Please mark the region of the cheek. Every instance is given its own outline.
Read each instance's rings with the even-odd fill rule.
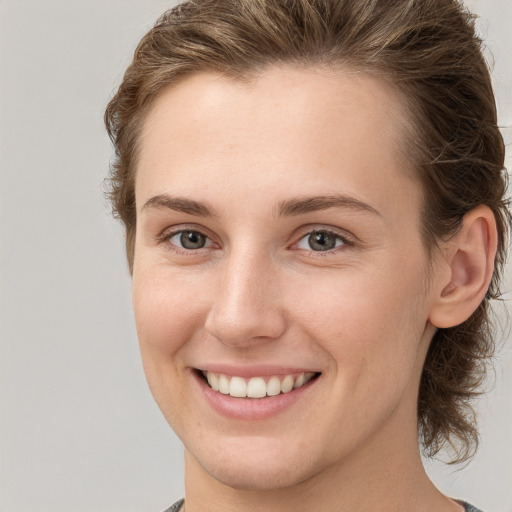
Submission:
[[[335,361],[339,371],[352,374],[353,379],[362,372],[368,372],[367,378],[376,380],[394,369],[412,371],[427,318],[423,311],[423,304],[418,292],[421,288],[417,282],[422,279],[418,272],[404,270],[399,278],[393,279],[391,273],[370,274],[357,273],[340,275],[338,280],[332,279],[322,287],[321,282],[317,283],[324,292],[308,298],[296,291],[293,296],[297,298],[296,307],[300,314],[302,326],[322,347]]]
[[[156,268],[148,272],[143,271],[136,268],[134,272],[132,297],[138,336],[142,351],[149,350],[155,355],[172,357],[199,327],[202,321],[204,308],[203,304],[205,295],[201,293],[201,281],[193,276],[176,274],[164,268]]]
[[[417,386],[419,379],[418,368],[422,365],[420,347],[424,330],[424,320],[415,288],[397,280],[395,285],[374,279],[366,280],[361,278],[353,281],[345,280],[345,286],[332,286],[329,293],[324,293],[315,300],[309,300],[299,306],[305,313],[301,320],[302,330],[321,347],[331,360],[328,372],[332,410],[337,412],[325,418],[319,415],[329,428],[336,432],[343,432],[343,446],[347,446],[368,434],[378,425],[390,417],[402,402],[409,405],[410,418],[414,415]],[[347,439],[352,441],[345,445]]]
[[[186,400],[184,399],[185,391],[183,387],[185,366],[182,361],[181,355],[185,346],[197,330],[201,329],[203,319],[201,301],[201,294],[194,279],[181,277],[163,267],[156,266],[147,272],[137,265],[134,269],[133,279],[132,298],[140,349],[145,375],[153,397],[170,424],[177,423],[176,412],[181,410]]]

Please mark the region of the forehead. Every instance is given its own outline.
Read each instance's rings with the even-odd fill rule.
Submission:
[[[207,190],[224,197],[229,190],[238,197],[249,190],[252,197],[258,190],[268,196],[271,189],[283,194],[283,184],[290,194],[302,195],[306,192],[325,193],[351,193],[373,203],[380,210],[380,203],[398,200],[395,180],[409,187],[419,197],[420,187],[413,173],[409,172],[401,135],[407,127],[407,117],[401,95],[384,81],[360,72],[340,72],[322,68],[302,69],[286,66],[279,68],[270,68],[250,80],[238,81],[213,73],[199,73],[188,77],[164,91],[155,101],[145,120],[142,133],[136,183],[137,203],[139,210],[145,199],[158,193],[205,194]]]

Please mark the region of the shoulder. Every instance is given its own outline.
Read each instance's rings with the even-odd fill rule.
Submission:
[[[468,503],[464,502],[461,502],[465,509],[465,512],[482,512],[481,510]]]
[[[179,512],[184,502],[183,498],[172,505],[167,509],[163,512]]]

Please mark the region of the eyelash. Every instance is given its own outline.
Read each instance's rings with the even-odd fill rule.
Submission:
[[[167,244],[171,249],[174,252],[181,255],[189,256],[197,254],[201,249],[208,248],[213,245],[214,245],[211,239],[207,234],[200,230],[195,228],[182,228],[177,230],[171,231],[167,231],[157,238],[160,244]],[[195,249],[188,249],[177,245],[171,242],[174,237],[184,233],[194,233],[198,234],[202,236],[209,242],[208,246]]]
[[[202,249],[209,248],[215,244],[208,235],[199,229],[191,228],[184,228],[172,231],[168,231],[158,237],[158,242],[164,244],[168,244],[174,252],[181,255],[190,256],[194,255]],[[295,248],[294,250],[302,250],[307,251],[307,254],[316,257],[328,256],[338,252],[346,250],[355,245],[355,241],[344,235],[342,235],[337,232],[332,230],[319,228],[320,229],[312,229],[303,233],[299,239],[292,246],[297,246],[300,242],[316,233],[330,236],[335,238],[335,243],[342,242],[331,249],[323,251],[316,251],[312,249],[299,249]],[[174,237],[184,233],[195,233],[204,237],[207,241],[208,245],[195,249],[188,249],[177,245],[171,241]]]
[[[326,235],[334,238],[335,244],[334,248],[323,251],[313,250],[312,248],[308,249],[305,248],[301,250],[306,250],[309,256],[320,257],[328,256],[341,251],[344,251],[355,245],[354,241],[347,237],[335,231],[327,229],[323,229],[311,229],[302,235],[294,245],[297,246],[300,242],[309,238],[314,234],[321,235]],[[298,251],[302,249],[294,249]]]

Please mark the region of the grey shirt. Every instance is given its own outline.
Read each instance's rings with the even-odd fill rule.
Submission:
[[[181,508],[185,500],[181,499],[163,512],[179,512],[180,508]],[[460,503],[465,507],[465,511],[468,512],[482,512],[481,510],[467,503],[463,502],[458,502]]]

